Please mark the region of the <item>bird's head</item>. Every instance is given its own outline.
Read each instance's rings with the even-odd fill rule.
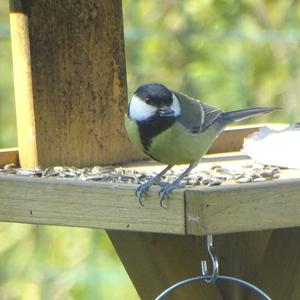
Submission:
[[[180,107],[179,102],[175,94],[171,91],[165,86],[161,84],[155,83],[149,83],[151,84],[140,85],[135,92],[132,97],[129,104],[129,117],[136,121],[145,121],[155,116],[161,118],[172,117],[176,117],[180,115]]]

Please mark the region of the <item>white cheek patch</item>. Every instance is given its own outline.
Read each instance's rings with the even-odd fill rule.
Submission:
[[[157,108],[146,103],[137,96],[135,95],[133,95],[129,104],[129,114],[132,119],[136,121],[142,121],[146,120],[151,117],[156,113],[157,109]]]
[[[173,103],[172,102],[171,108],[174,112],[175,117],[176,116],[179,116],[181,114],[181,110],[180,105],[178,99],[175,95],[176,94],[172,93]]]
[[[136,121],[144,121],[148,119],[153,116],[157,112],[157,108],[153,106],[146,103],[137,96],[133,95],[129,104],[129,112],[130,118]],[[180,115],[181,111],[180,105],[177,97],[172,93],[173,102],[171,106],[170,107],[174,112],[174,116],[177,116],[176,117]]]

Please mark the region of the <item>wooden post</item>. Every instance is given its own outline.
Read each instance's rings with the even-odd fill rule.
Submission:
[[[90,1],[80,0],[69,1],[57,0],[10,0],[12,44],[18,131],[19,152],[21,167],[28,167],[58,165],[72,165],[83,166],[95,164],[107,164],[125,161],[138,156],[130,145],[123,127],[123,119],[127,104],[126,78],[121,0],[94,0]]]

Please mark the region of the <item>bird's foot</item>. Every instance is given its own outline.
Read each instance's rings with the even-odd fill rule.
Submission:
[[[139,202],[141,206],[144,206],[142,199],[144,194],[147,192],[152,185],[151,183],[147,182],[148,183],[144,183],[139,186],[136,191],[135,194],[138,199],[138,203]]]
[[[161,188],[159,192],[160,198],[160,205],[162,208],[166,208],[163,204],[165,200],[168,196],[173,190],[184,186],[184,184],[183,186],[179,180],[179,182],[175,181],[174,182],[166,184],[163,188]]]

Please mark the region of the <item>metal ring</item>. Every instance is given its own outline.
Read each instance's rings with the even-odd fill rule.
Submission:
[[[207,280],[211,280],[211,276],[195,276],[182,281],[175,284],[164,291],[157,297],[156,296],[155,300],[162,300],[164,299],[173,292],[177,289],[185,285],[195,281]],[[255,286],[245,281],[238,278],[226,276],[221,276],[220,274],[217,278],[217,280],[222,280],[237,283],[249,289],[254,292],[258,295],[261,296],[263,300],[272,300],[271,298],[258,288]]]

